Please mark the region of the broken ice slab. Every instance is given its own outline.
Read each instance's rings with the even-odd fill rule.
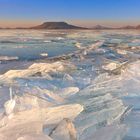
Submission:
[[[112,126],[107,126],[102,128],[98,130],[94,133],[91,132],[90,135],[88,132],[86,135],[82,135],[80,138],[80,140],[86,140],[84,139],[89,140],[122,140],[125,135],[126,134],[128,130],[127,126],[123,125],[110,125]]]
[[[17,140],[54,140],[52,138],[46,135],[42,134],[27,134],[29,135],[24,135],[18,138]],[[6,139],[2,139],[5,140],[6,140]],[[7,140],[8,140],[9,139],[7,139]]]
[[[119,68],[119,64],[115,63],[111,62],[113,63],[110,63],[102,67],[103,69],[112,71],[113,70],[117,68],[118,66]]]
[[[74,95],[79,92],[79,88],[77,87],[65,87],[67,88],[63,88],[55,91],[55,94],[61,96],[59,97],[68,98],[73,95]]]
[[[20,70],[10,70],[4,74],[2,75],[0,75],[1,84],[2,82],[6,83],[4,82],[12,83],[12,81],[16,78],[23,78],[35,76],[36,75],[37,77],[40,72],[41,76],[48,75],[48,73],[52,72],[53,73],[61,72],[66,71],[70,71],[76,69],[76,67],[70,63],[66,63],[58,61],[59,62],[49,63],[35,63],[31,65],[31,66],[26,69]]]
[[[31,134],[42,134],[43,130],[42,131],[44,123],[46,125],[57,124],[65,118],[69,118],[70,120],[74,120],[75,116],[76,118],[82,110],[83,112],[83,108],[81,105],[77,104],[68,104],[70,105],[65,105],[61,106],[46,108],[37,108],[29,110],[16,113],[10,118],[6,118],[8,117],[6,116],[3,117],[8,119],[5,120],[5,124],[0,130],[0,136],[6,139],[7,140],[10,136],[10,140],[15,140],[20,137],[24,135]]]
[[[63,119],[60,123],[55,126],[49,134],[50,137],[54,139],[52,140],[77,140],[77,133],[74,125],[70,119]]]
[[[114,124],[114,121],[116,121],[116,119],[119,119],[124,111],[124,109],[120,109],[119,111],[117,107],[114,111],[114,113],[117,109],[118,116],[117,116],[112,112],[110,113],[113,113],[112,116],[108,114],[109,115],[105,114],[107,115],[103,114],[99,114],[99,116],[96,116],[96,114],[92,114],[91,116],[86,118],[86,119],[81,120],[81,124],[80,122],[79,125],[76,123],[75,122],[76,126],[76,127],[78,131],[78,134],[82,137],[80,138],[84,138],[93,134],[96,134],[96,131],[106,126],[108,126],[108,124]],[[95,115],[96,117],[93,116]],[[87,113],[86,115],[88,115]]]

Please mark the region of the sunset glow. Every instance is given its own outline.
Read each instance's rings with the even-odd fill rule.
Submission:
[[[74,24],[85,26],[93,26],[97,24],[112,26],[128,25],[131,24],[136,25],[140,23],[139,16],[140,11],[139,4],[140,6],[140,1],[138,0],[115,0],[117,1],[111,0],[106,1],[104,0],[92,0],[94,1],[88,0],[61,0],[57,1],[51,0],[31,0],[27,1],[23,0],[0,0],[0,27],[16,27],[23,26],[25,27],[39,24],[45,21],[67,21]]]

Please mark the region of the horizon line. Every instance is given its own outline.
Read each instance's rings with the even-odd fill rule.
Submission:
[[[85,22],[85,23],[81,22],[79,22],[79,20],[72,21],[70,20],[71,21],[65,20],[55,20],[57,21],[53,20],[50,20],[42,22],[41,21],[39,22],[35,21],[37,22],[33,23],[29,20],[30,21],[25,22],[27,23],[22,23],[20,26],[20,24],[18,25],[16,25],[16,23],[19,24],[18,23],[19,22],[15,22],[13,23],[14,22],[10,23],[14,25],[12,26],[13,25],[9,26],[8,25],[6,26],[0,25],[0,29],[5,29],[10,28],[8,29],[23,28],[32,28],[32,27],[40,25],[46,22],[65,22],[72,25],[81,27],[86,28],[92,28],[98,26],[102,26],[110,28],[119,28],[129,26],[133,26],[135,27],[140,25],[140,24],[136,23],[125,24],[127,23],[121,24],[119,21],[119,23],[113,22],[112,24],[112,21],[107,21],[107,23],[99,23],[96,21],[91,21],[93,22],[89,24],[91,25],[84,25],[86,22],[88,23],[88,21],[83,21]],[[114,24],[116,23],[116,25]]]

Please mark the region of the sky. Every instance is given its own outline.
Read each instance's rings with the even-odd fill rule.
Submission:
[[[0,27],[17,27],[21,26],[24,27],[36,25],[46,21],[66,21],[70,23],[86,27],[91,26],[98,24],[109,26],[119,26],[132,24],[135,25],[140,24],[140,0],[0,0]]]

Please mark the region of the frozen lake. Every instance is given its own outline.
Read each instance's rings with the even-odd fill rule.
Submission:
[[[52,109],[57,106],[78,104],[82,106],[83,109],[72,121],[76,128],[77,132],[77,139],[82,140],[139,140],[140,136],[139,132],[140,128],[140,53],[140,32],[135,30],[102,30],[97,31],[91,30],[0,30],[0,99],[0,104],[1,110],[3,110],[5,102],[9,100],[9,87],[12,87],[13,94],[12,97],[15,103],[15,106],[12,111],[15,115],[11,121],[18,120],[19,116],[16,116],[18,112],[22,112],[26,111],[27,115],[29,110],[36,109],[38,110],[44,108],[51,107]],[[2,133],[5,139],[13,132],[8,132],[7,130],[12,131],[9,129],[13,127],[18,130],[18,121],[16,121],[17,125],[2,126],[0,129],[0,139]],[[44,128],[43,133],[51,137],[48,133],[48,127]],[[15,140],[18,138],[14,136],[11,140]],[[28,122],[24,127],[31,125]],[[66,116],[71,118],[70,113]],[[52,125],[52,121],[47,124]],[[40,123],[40,116],[38,119]]]

